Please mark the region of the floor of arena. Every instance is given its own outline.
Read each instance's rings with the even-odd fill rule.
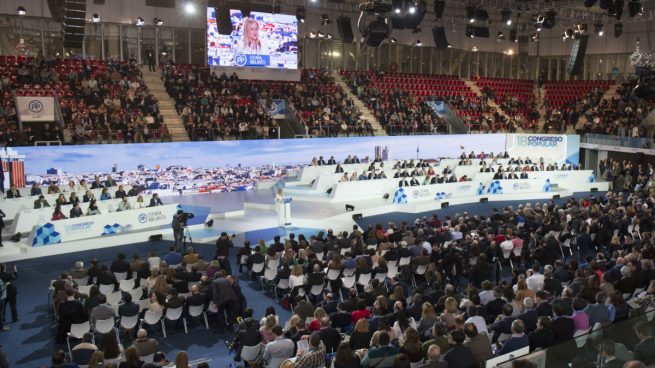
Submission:
[[[82,260],[88,265],[88,260],[96,256],[102,264],[107,264],[114,260],[117,253],[123,252],[130,256],[136,253],[144,259],[151,250],[163,255],[167,253],[171,241],[158,241],[81,251],[15,262],[20,273],[17,281],[19,321],[7,324],[12,328],[10,332],[0,333],[0,343],[7,355],[12,366],[36,366],[47,365],[54,350],[66,347],[55,345],[54,339],[56,323],[50,307],[47,303],[47,288],[50,280],[56,278],[62,271],[69,270],[75,261]],[[230,340],[234,337],[230,333],[221,334],[206,330],[196,322],[189,325],[189,334],[185,335],[183,329],[174,329],[172,325],[167,328],[168,336],[165,340],[160,333],[155,335],[159,341],[160,349],[171,359],[178,350],[186,350],[193,359],[211,359],[211,366],[227,367],[232,358],[228,353],[223,341]],[[480,214],[488,214],[494,208],[502,208],[510,205],[515,207],[528,201],[501,201],[460,205],[419,214],[396,212],[382,215],[365,217],[357,221],[362,228],[370,224],[394,222],[412,221],[416,218],[436,213],[441,217],[466,212]],[[261,318],[267,306],[274,305],[282,321],[286,321],[291,315],[278,304],[273,296],[263,294],[256,282],[251,288],[246,278],[241,277],[241,288],[257,318]],[[285,236],[290,232],[309,236],[319,229],[297,227],[285,229],[274,227],[260,229],[243,233],[244,238],[254,242],[260,239],[271,241],[275,235]],[[211,259],[215,249],[212,244],[196,244],[195,249],[207,259]],[[231,249],[232,269],[236,271],[235,250]],[[576,193],[575,198],[589,195],[592,193]],[[564,203],[568,198],[561,198],[554,201],[558,203]],[[219,203],[215,205],[226,209],[229,204]],[[330,222],[324,223],[337,229]],[[533,203],[546,201],[536,199]]]

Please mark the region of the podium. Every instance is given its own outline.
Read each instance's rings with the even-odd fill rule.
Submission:
[[[278,216],[278,226],[281,227],[291,226],[291,212],[290,205],[292,201],[292,197],[284,197],[282,200],[276,201],[276,209]]]

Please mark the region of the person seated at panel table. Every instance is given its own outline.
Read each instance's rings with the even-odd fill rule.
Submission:
[[[453,173],[448,180],[448,183],[454,183],[458,182],[458,179],[455,173]]]
[[[91,199],[94,199],[95,201],[95,197],[93,193],[89,190],[87,190],[85,194],[83,196],[83,202],[86,202],[84,203],[90,202]],[[72,194],[71,195],[72,197]]]
[[[460,179],[459,177],[459,182],[464,182],[469,181],[469,179],[467,175],[463,175]]]
[[[114,198],[121,198],[125,196],[127,196],[127,192],[123,189],[123,185],[119,185],[118,188],[118,190],[116,190]]]
[[[56,205],[53,213],[51,219],[53,221],[65,219],[67,219],[67,218],[63,213],[60,205]]]
[[[42,194],[42,191],[37,182],[33,183],[32,187],[30,191],[30,195],[33,196],[37,196]]]
[[[335,160],[334,156],[330,156],[330,158],[327,163],[327,165],[333,165],[337,164],[336,160]]]
[[[436,177],[428,175],[427,174],[422,184],[423,185],[437,184],[436,183]]]
[[[138,185],[133,185],[131,189],[128,191],[127,196],[132,197],[138,196],[140,191]]]
[[[357,177],[357,172],[355,171],[353,171],[350,177],[350,181],[357,181],[358,175]]]
[[[135,209],[139,209],[146,208],[146,206],[143,197],[140,195],[139,195],[136,200],[135,206],[134,207]]]
[[[87,181],[85,179],[81,179],[83,180],[80,180],[80,184],[78,190],[82,191],[86,191],[85,192],[91,189],[88,185]]]
[[[410,180],[410,186],[419,186],[420,184],[420,183],[413,175]]]
[[[73,204],[75,203],[79,203],[80,201],[79,197],[78,197],[76,192],[72,192],[69,197],[69,203]]]
[[[104,188],[104,183],[101,181],[99,176],[97,175],[95,175],[94,180],[91,185],[91,189],[97,189]]]
[[[494,180],[500,180],[504,179],[503,173],[504,172],[499,169],[499,171],[494,174],[493,179]]]
[[[359,164],[360,162],[359,158],[356,155],[355,154],[352,158],[352,162],[350,163]]]
[[[358,181],[363,180],[368,180],[368,176],[367,176],[365,171],[363,171],[357,178]]]
[[[377,171],[376,173],[376,177],[374,178],[379,179],[387,179],[387,177],[384,171]]]
[[[50,205],[47,200],[46,201],[43,195],[39,195],[39,197],[38,199],[34,201],[34,209],[38,209],[43,208],[50,207]]]
[[[549,163],[545,168],[545,171],[554,171],[555,169],[552,164]],[[543,165],[542,163],[541,165]]]
[[[398,187],[408,187],[410,186],[409,181],[404,178],[400,180],[398,184]]]
[[[117,184],[113,178],[112,179],[111,175],[108,175],[106,180],[105,181],[104,186],[105,184],[105,188],[117,186]]]
[[[157,193],[153,193],[149,203],[149,207],[162,206],[163,204]]]
[[[341,164],[337,164],[336,168],[335,169],[335,173],[343,173],[344,171],[344,169],[342,168]]]
[[[319,158],[317,162],[318,165],[321,166],[326,165],[326,163],[323,158],[323,156],[319,156]]]
[[[568,168],[567,165],[564,163],[563,163],[560,168],[559,170],[563,171],[570,170],[571,170],[570,165]]]
[[[55,201],[55,205],[60,206],[70,204],[68,200],[66,198],[64,194],[59,194],[59,195]]]
[[[352,163],[352,159],[351,155],[348,155],[346,159],[345,159],[343,163],[346,164],[350,164]]]
[[[520,174],[520,179],[527,179],[529,178],[528,175],[527,171],[522,171]]]
[[[398,179],[402,177],[402,174],[400,170],[398,169],[394,174],[393,178]]]
[[[519,178],[514,171],[511,171],[507,174],[506,179],[517,179]]]
[[[10,187],[10,189],[6,194],[6,198],[20,198],[21,196],[21,195],[16,186],[17,185],[12,184]]]
[[[78,190],[78,188],[73,180],[70,180],[67,185],[64,189],[64,192],[74,192]]]
[[[91,201],[90,200],[89,205],[86,214],[87,215],[94,215],[101,214],[101,212],[98,207],[97,205],[97,201],[95,199]]]
[[[47,189],[47,193],[50,194],[54,194],[62,192],[60,190],[60,189],[57,184],[53,181],[51,181],[48,186]]]
[[[101,201],[108,200],[112,198],[107,188],[103,188],[102,192],[101,193],[100,199]]]
[[[80,206],[79,202],[74,202],[72,207],[69,213],[70,218],[75,218],[83,216],[84,214]]]
[[[350,181],[349,177],[347,173],[344,173],[339,180],[339,182],[346,182]]]
[[[132,209],[130,202],[128,201],[128,197],[124,196],[117,206],[117,211],[124,211]]]

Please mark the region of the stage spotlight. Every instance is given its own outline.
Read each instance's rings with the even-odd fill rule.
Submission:
[[[397,40],[395,38],[391,37],[389,40],[389,42],[393,44],[397,43]]]
[[[574,33],[573,29],[568,29],[562,33],[562,37],[563,41],[567,41],[566,40],[573,37]]]
[[[17,13],[19,16],[23,16],[27,14],[26,10],[23,6],[19,6],[17,9]]]
[[[584,2],[584,6],[590,8],[588,7],[593,7],[595,4],[597,0],[585,0]]]
[[[614,34],[615,38],[619,38],[622,34],[623,32],[623,28],[622,23],[618,22],[614,24]]]
[[[312,39],[316,38],[316,33],[314,31],[310,31],[307,36]]]
[[[325,34],[323,32],[319,31],[317,33],[317,38],[324,38],[325,36]]]
[[[533,42],[538,42],[539,38],[539,34],[537,33],[532,33],[530,36],[530,41]]]
[[[321,25],[323,25],[330,24],[331,22],[330,18],[329,20],[329,15],[327,13],[323,13],[322,15],[321,13]]]
[[[139,26],[143,26],[145,23],[144,19],[142,17],[138,17],[136,20],[136,25]]]
[[[497,36],[497,40],[501,41],[506,39],[505,38],[504,32],[500,31],[501,32],[498,32]]]
[[[473,23],[475,22],[475,18],[476,10],[474,6],[472,6],[468,5],[467,7],[466,5],[467,20],[468,18],[469,23]]]
[[[306,12],[306,11],[305,7],[298,7],[296,11],[296,17],[298,21],[298,22],[303,23],[305,22]]]
[[[514,54],[514,50],[512,49],[508,49],[505,53],[505,54],[510,56]]]
[[[584,33],[587,31],[588,27],[586,23],[577,23],[574,29],[575,33]]]
[[[162,20],[158,18],[154,18],[153,20],[153,24],[155,24],[157,26],[161,26],[163,25],[163,21]]]
[[[187,2],[184,7],[185,12],[188,14],[194,14],[196,10],[194,4],[190,2]]]
[[[557,14],[554,10],[550,10],[545,13],[544,21],[541,23],[543,24],[543,28],[548,29],[552,29],[556,24],[556,19],[555,21],[556,15]]]
[[[392,8],[394,13],[396,14],[400,14],[402,13],[403,5],[403,0],[392,0]]]
[[[92,21],[92,23],[99,23],[101,20],[99,15],[95,13],[94,13],[91,19]]]
[[[630,0],[628,4],[629,13],[631,17],[634,17],[643,15],[643,7],[639,0]]]
[[[466,37],[473,38],[474,38],[474,32],[475,34],[474,26],[470,25],[467,25],[465,30],[466,34]]]
[[[603,22],[602,24],[599,20],[598,22],[594,23],[594,31],[598,36],[602,36],[604,35],[603,26]]]
[[[420,40],[416,40],[416,41],[415,45],[418,46],[422,46],[422,41]]]
[[[434,5],[434,9],[435,13],[437,19],[441,19],[443,17],[445,6],[445,0],[436,0]]]
[[[408,13],[410,14],[414,14],[416,11],[416,6],[413,2],[411,3],[410,4],[408,8]]]
[[[505,9],[501,11],[502,22],[509,26],[512,24],[512,18],[511,20],[512,13],[509,9]]]
[[[509,31],[511,32],[510,33],[509,38],[510,42],[518,43],[517,29],[513,29]]]
[[[478,50],[477,46],[473,46],[471,51],[474,52],[478,52]]]

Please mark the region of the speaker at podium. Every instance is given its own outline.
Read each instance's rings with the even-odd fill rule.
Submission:
[[[291,210],[290,206],[292,201],[292,197],[285,196],[282,188],[279,188],[275,197],[276,206],[276,210],[278,217],[278,227],[287,227],[292,225],[291,218]]]

